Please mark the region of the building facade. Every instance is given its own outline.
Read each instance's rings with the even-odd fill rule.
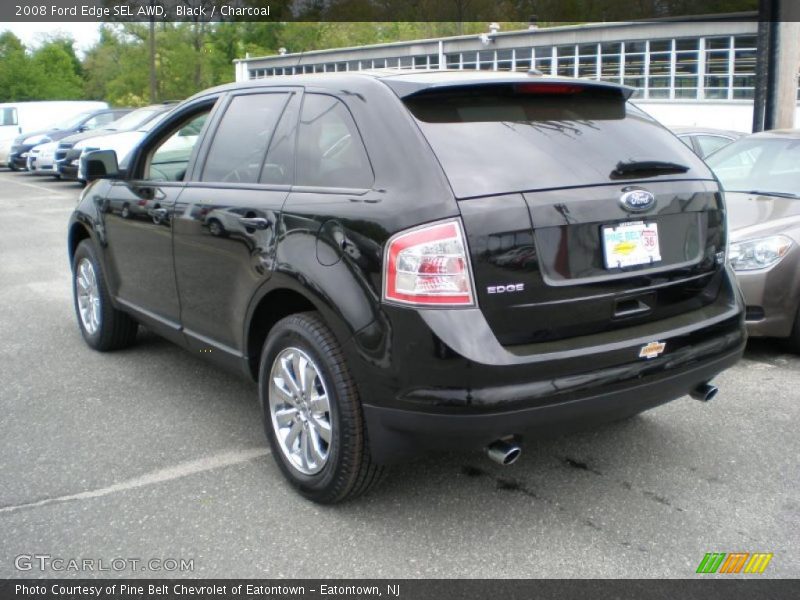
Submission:
[[[526,71],[535,68],[547,75],[600,79],[633,87],[635,102],[668,125],[697,125],[750,131],[755,81],[758,24],[754,14],[740,14],[709,21],[672,21],[605,23],[523,30],[375,45],[235,60],[237,81],[302,73],[355,71],[379,68]]]

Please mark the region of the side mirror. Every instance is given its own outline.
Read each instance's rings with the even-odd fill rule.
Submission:
[[[120,174],[116,152],[113,150],[98,150],[87,153],[81,157],[83,171],[87,182],[103,178],[114,179],[119,178]]]

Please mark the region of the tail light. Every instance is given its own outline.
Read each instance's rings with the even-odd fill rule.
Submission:
[[[474,297],[467,251],[461,226],[457,219],[433,224],[395,235],[388,241],[384,263],[384,300],[404,304],[438,306],[470,306],[474,304]]]

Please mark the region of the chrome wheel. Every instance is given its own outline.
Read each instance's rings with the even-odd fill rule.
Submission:
[[[75,276],[76,280],[76,290],[80,317],[85,331],[90,335],[94,335],[99,328],[101,317],[100,297],[97,279],[93,265],[89,259],[84,258],[78,263]]]
[[[303,351],[293,346],[281,351],[274,360],[270,373],[269,386],[269,408],[273,430],[283,455],[295,469],[306,475],[313,475],[322,470],[328,460],[332,436],[332,430],[329,397],[321,372],[312,359]]]

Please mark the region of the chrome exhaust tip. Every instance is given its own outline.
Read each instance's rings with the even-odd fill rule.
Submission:
[[[517,443],[515,439],[499,439],[487,446],[486,451],[489,458],[500,465],[507,466],[513,464],[520,457],[522,450],[521,446]]]
[[[690,396],[695,399],[705,402],[712,400],[718,394],[718,388],[710,383],[704,383],[699,385],[690,392]]]

